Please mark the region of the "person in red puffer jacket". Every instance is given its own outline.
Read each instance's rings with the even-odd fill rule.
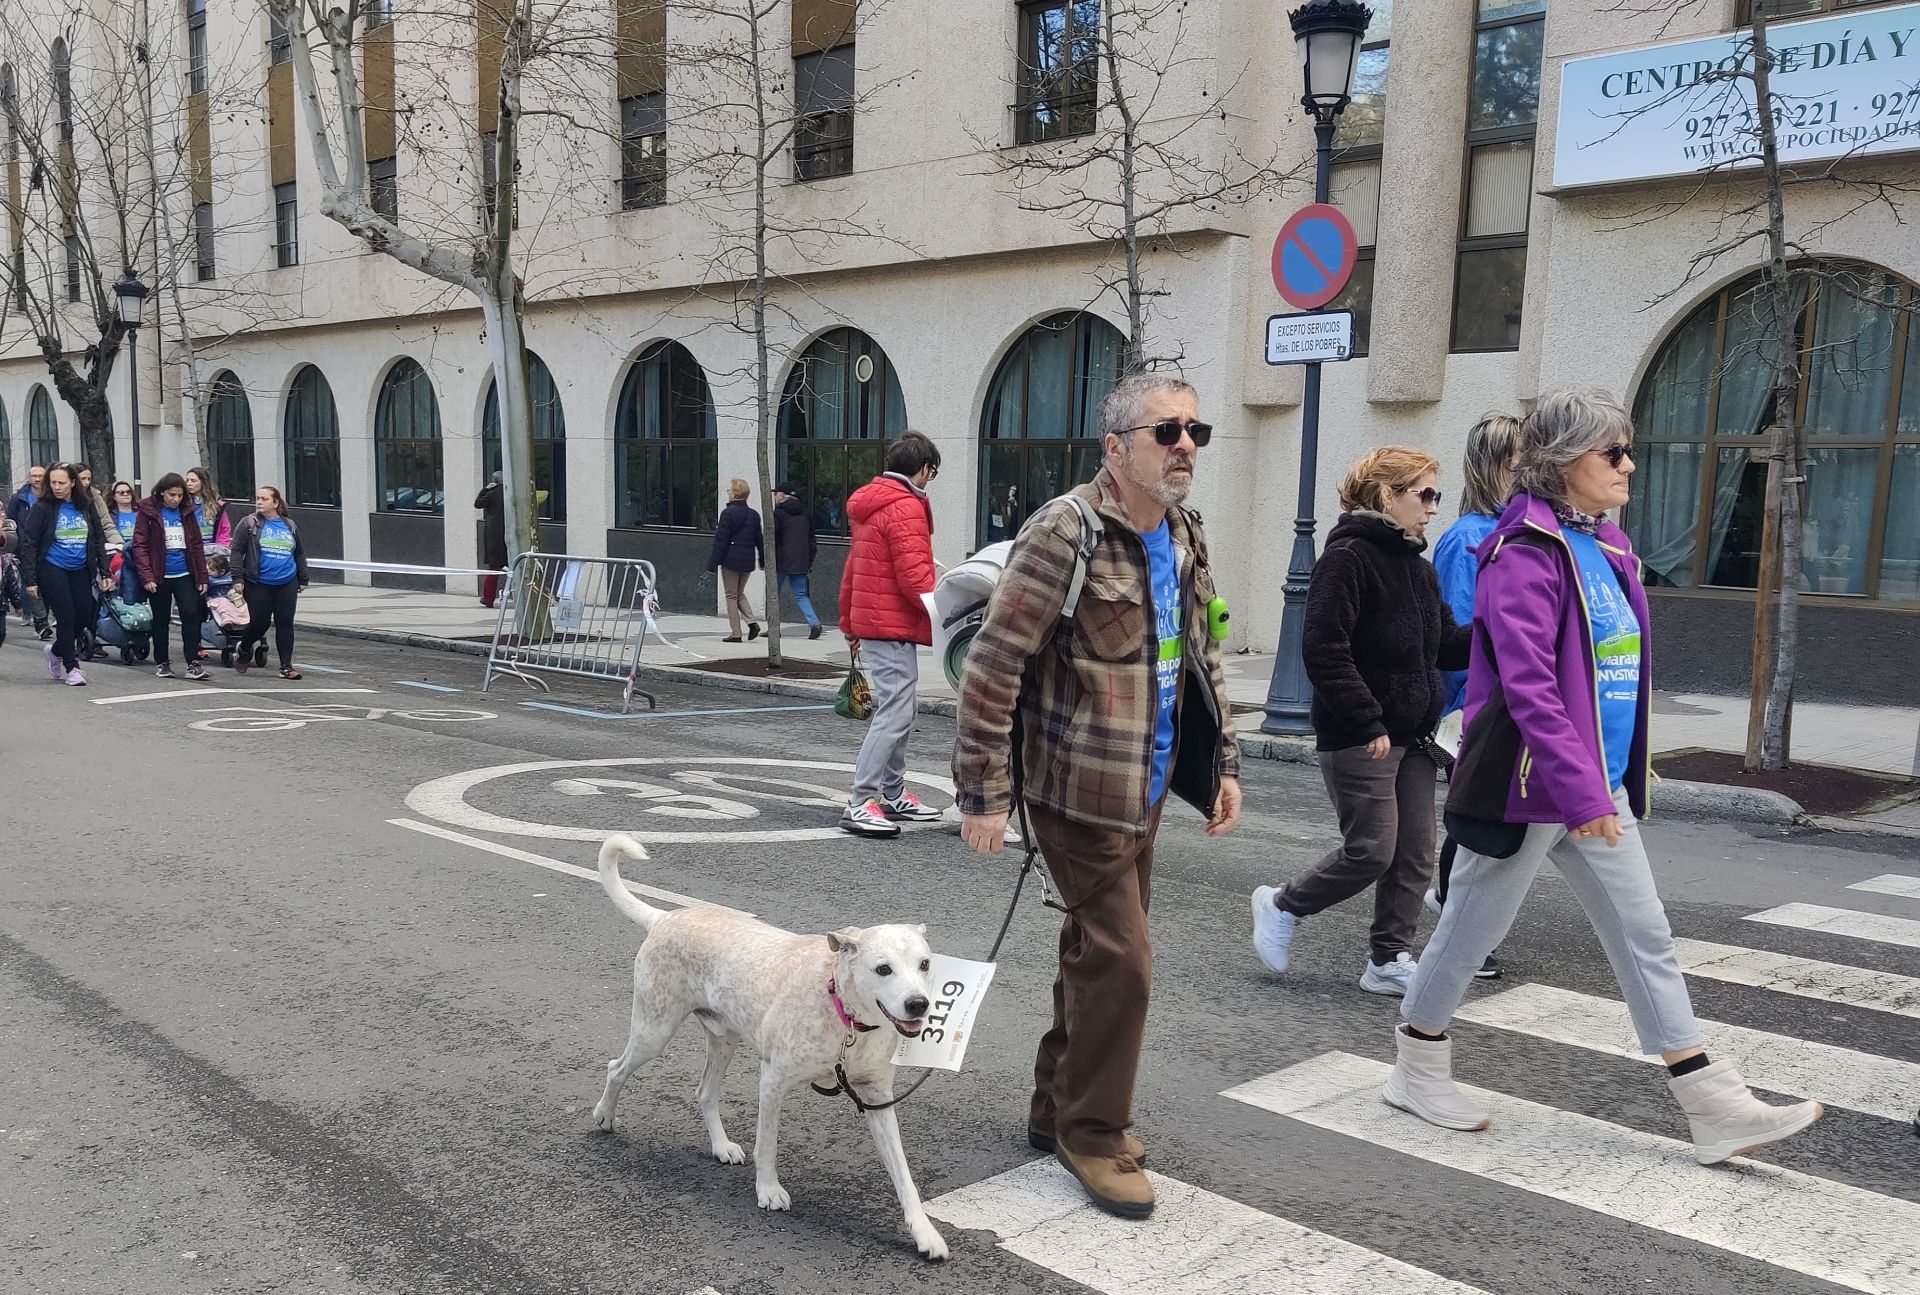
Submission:
[[[940,451],[925,434],[906,432],[888,447],[884,472],[848,498],[848,514],[853,526],[852,544],[839,592],[840,625],[851,649],[863,663],[873,688],[874,712],[858,758],[850,802],[839,823],[845,831],[864,837],[889,838],[900,835],[899,822],[936,822],[941,816],[905,788],[905,753],[917,716],[918,647],[932,643],[931,622],[921,596],[934,589],[936,574],[932,553],[932,515],[925,489],[939,471]]]

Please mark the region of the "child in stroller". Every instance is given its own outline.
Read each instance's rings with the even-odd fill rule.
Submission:
[[[108,648],[117,649],[122,663],[127,665],[147,660],[151,653],[152,610],[143,598],[128,601],[128,591],[138,592],[138,586],[122,575],[123,565],[128,560],[124,551],[110,558],[110,571],[119,583],[116,589],[107,593],[96,593],[96,615],[91,640]]]
[[[207,594],[208,619],[202,627],[203,654],[216,627],[221,637],[220,658],[222,666],[233,667],[236,652],[249,624],[250,616],[242,597],[233,593],[234,582],[226,547],[209,545],[206,554],[209,578]],[[267,649],[264,639],[253,648],[253,665],[265,666],[267,658]]]

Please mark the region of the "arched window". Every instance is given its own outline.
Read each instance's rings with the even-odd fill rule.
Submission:
[[[375,421],[376,491],[381,511],[444,512],[442,433],[437,401],[429,378],[417,362],[403,357],[389,370],[379,393]]]
[[[44,387],[36,385],[31,391],[28,410],[28,448],[30,463],[36,466],[46,466],[61,460],[58,427],[52,402]]]
[[[256,487],[251,415],[246,392],[235,375],[228,371],[217,375],[212,384],[206,416],[209,467],[223,494],[231,500],[250,500]]]
[[[289,390],[282,424],[286,446],[288,497],[290,504],[338,508],[341,504],[341,478],[338,418],[331,387],[318,367],[308,364],[299,369]]]
[[[0,403],[0,482],[10,494],[14,490],[13,460],[10,424],[4,405]]]
[[[844,504],[848,495],[882,471],[883,440],[907,429],[906,406],[896,374],[884,351],[863,332],[841,327],[819,337],[799,355],[785,383],[778,418],[779,457],[777,475],[795,485],[819,535],[851,536]]]
[[[1920,602],[1920,328],[1914,327],[1915,287],[1873,266],[1824,262],[1796,274],[1793,297],[1803,376],[1795,398],[1808,453],[1801,590]],[[1758,573],[1769,433],[1773,425],[1768,298],[1757,273],[1730,285],[1691,313],[1663,344],[1637,396],[1638,471],[1625,520],[1652,584],[1754,588]]]
[[[538,516],[541,521],[564,523],[566,519],[565,502],[565,415],[549,369],[537,355],[528,352],[529,378],[533,426],[533,476],[539,504]],[[482,418],[483,479],[504,467],[497,385],[490,377]]]
[[[1030,327],[1002,360],[988,391],[982,417],[982,485],[977,533],[981,543],[1012,538],[1031,509],[1093,477],[1102,462],[1096,421],[1099,402],[1120,377],[1126,341],[1115,328],[1092,314],[1072,312],[1054,315]]]
[[[675,341],[660,341],[648,347],[629,367],[616,414],[616,525],[620,527],[665,526],[712,530],[718,510],[717,430],[710,391],[704,373],[690,352]]]

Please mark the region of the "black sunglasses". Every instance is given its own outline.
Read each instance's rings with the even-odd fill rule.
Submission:
[[[1444,496],[1440,490],[1430,487],[1414,492],[1411,487],[1402,488],[1402,493],[1415,493],[1424,505],[1430,507],[1438,507]]]
[[[1611,468],[1617,470],[1623,462],[1634,458],[1633,448],[1630,443],[1618,443],[1592,451],[1605,457]]]
[[[1145,430],[1153,431],[1157,445],[1171,447],[1178,444],[1183,433],[1190,435],[1196,448],[1203,448],[1209,443],[1213,428],[1211,424],[1198,421],[1163,420],[1154,424],[1121,429],[1122,434]]]

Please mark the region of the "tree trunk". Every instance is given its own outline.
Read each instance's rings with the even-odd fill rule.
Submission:
[[[755,346],[756,460],[762,518],[764,567],[762,611],[766,618],[767,658],[770,671],[783,668],[777,563],[774,554],[772,495],[772,448],[775,431],[775,416],[769,379],[770,351],[767,328],[768,280],[767,242],[768,230],[767,190],[769,118],[762,45],[762,11],[749,0],[749,32],[756,124],[754,235],[754,277],[752,297],[752,322]]]
[[[1745,768],[1749,771],[1777,771],[1790,760],[1790,717],[1798,628],[1798,596],[1802,562],[1802,437],[1796,414],[1801,376],[1801,359],[1794,294],[1785,237],[1784,196],[1774,117],[1767,21],[1763,7],[1755,5],[1751,28],[1751,56],[1763,178],[1766,188],[1768,258],[1761,270],[1771,317],[1773,412],[1767,468],[1760,567],[1756,581],[1753,671]]]
[[[1122,130],[1119,184],[1122,212],[1122,237],[1126,278],[1126,303],[1129,325],[1125,353],[1124,372],[1130,375],[1145,368],[1144,310],[1144,291],[1138,242],[1136,124],[1122,79],[1114,37],[1114,4],[1103,5],[1103,47],[1113,109],[1121,118]]]
[[[50,374],[61,397],[75,412],[81,436],[81,454],[84,462],[93,470],[96,480],[103,479],[110,483],[115,477],[115,452],[112,415],[105,388],[118,349],[117,345],[84,376],[43,337],[40,344]]]

